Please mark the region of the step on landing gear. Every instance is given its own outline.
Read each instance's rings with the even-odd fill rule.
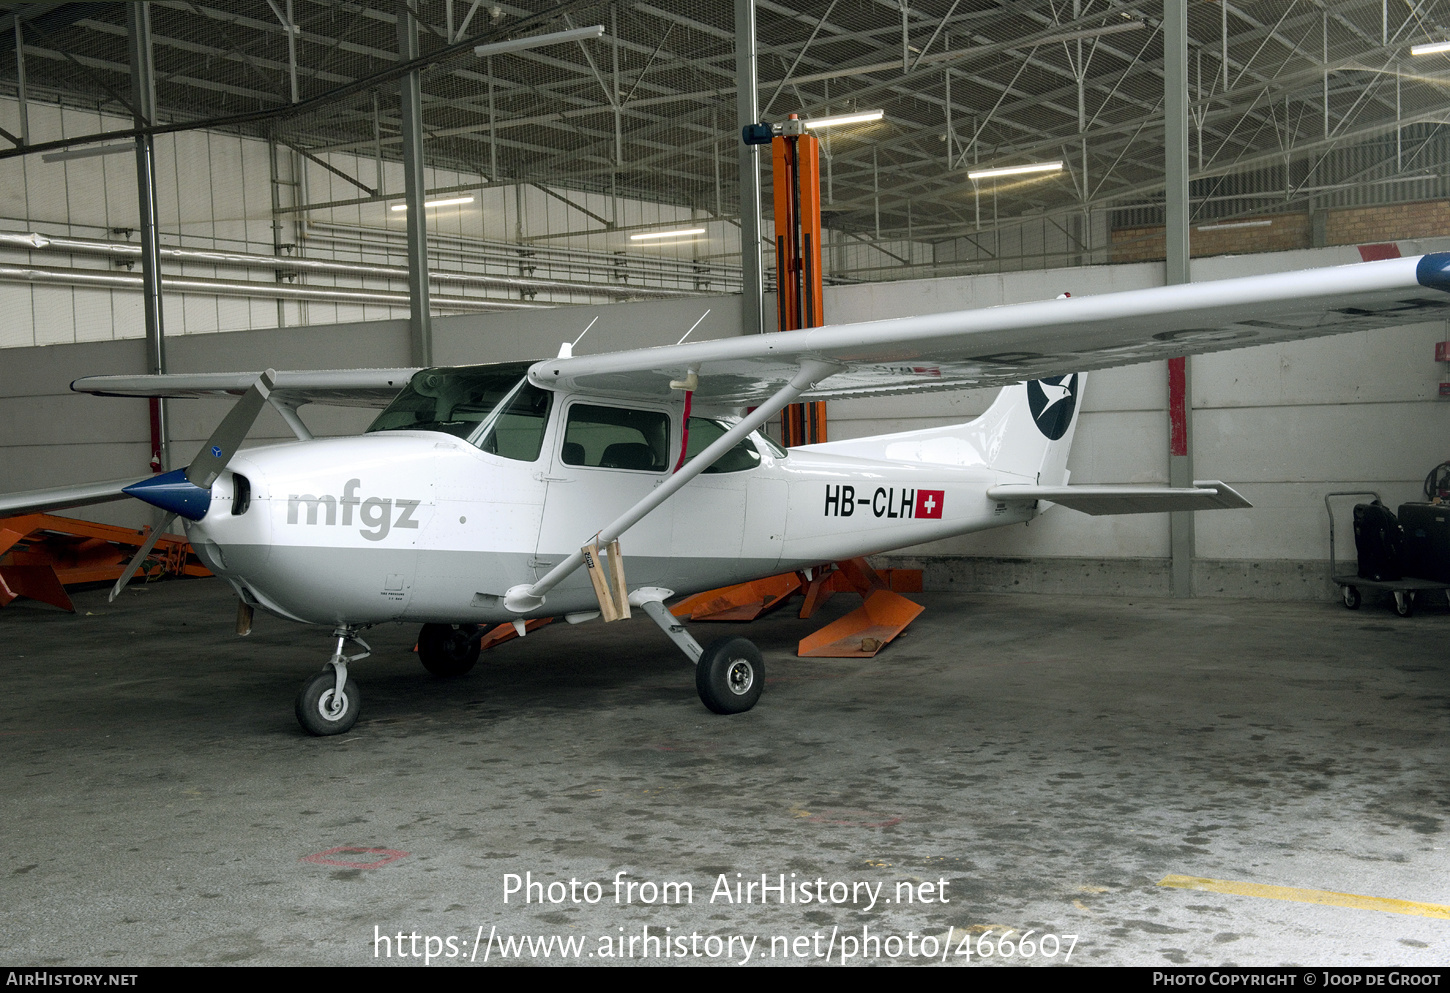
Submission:
[[[337,640],[335,652],[323,669],[304,683],[296,699],[295,710],[298,721],[307,732],[318,737],[345,733],[353,727],[360,713],[361,695],[357,683],[348,678],[348,664],[366,658],[372,654],[369,646],[352,627],[339,627],[333,633]],[[350,656],[343,652],[348,641],[356,642],[364,651]]]
[[[745,712],[753,708],[763,691],[765,675],[762,653],[750,640],[739,637],[721,638],[703,649],[662,602],[674,594],[672,590],[644,587],[629,593],[629,604],[643,609],[696,666],[696,686],[702,703],[714,713],[725,715]]]

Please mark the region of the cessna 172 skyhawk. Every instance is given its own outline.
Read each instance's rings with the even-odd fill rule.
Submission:
[[[0,514],[137,497],[167,512],[157,535],[179,516],[198,555],[250,605],[291,620],[332,627],[337,649],[297,697],[298,720],[313,734],[342,733],[356,721],[361,697],[347,667],[369,653],[360,630],[384,622],[421,622],[421,661],[434,673],[461,674],[477,659],[479,626],[546,616],[592,617],[611,602],[643,608],[695,664],[699,696],[717,714],[747,711],[759,697],[765,677],[760,652],[744,638],[728,638],[703,649],[662,604],[673,596],[1031,519],[1047,501],[1094,514],[1247,507],[1247,501],[1222,482],[1197,482],[1192,487],[1066,486],[1066,466],[1087,370],[1180,355],[1413,323],[1450,314],[1450,252],[1414,258],[584,356],[458,368],[85,378],[72,385],[79,392],[126,396],[243,395],[188,467],[142,480],[67,487],[0,498]],[[782,450],[757,430],[794,400],[986,386],[1005,386],[990,410],[970,423]],[[384,407],[360,438],[313,439],[295,409],[309,401]],[[264,402],[274,405],[299,437],[296,442],[237,451]],[[599,553],[627,533],[628,555],[609,553],[614,589],[594,584]],[[143,547],[116,585],[118,592],[150,550]]]

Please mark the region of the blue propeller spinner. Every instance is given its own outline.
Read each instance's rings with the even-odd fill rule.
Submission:
[[[187,469],[177,469],[142,480],[123,488],[123,492],[153,506],[193,521],[199,521],[207,514],[212,498],[211,489],[198,486],[187,479]]]

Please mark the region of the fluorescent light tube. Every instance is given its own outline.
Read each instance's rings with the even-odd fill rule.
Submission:
[[[975,180],[1025,174],[1057,172],[1062,170],[1064,164],[1060,161],[1037,163],[1018,166],[1010,166],[968,172],[968,178]]]
[[[425,201],[423,205],[426,208],[430,208],[471,203],[476,199],[472,196],[463,196],[461,197],[449,198],[430,201]],[[392,205],[390,209],[395,212],[406,211],[407,205],[403,203]]]
[[[804,121],[805,128],[814,129],[857,123],[861,123],[882,120],[885,111],[880,109],[864,112]]]
[[[640,241],[680,237],[705,233],[705,228],[691,228],[666,231],[641,233],[630,235],[630,241]]]

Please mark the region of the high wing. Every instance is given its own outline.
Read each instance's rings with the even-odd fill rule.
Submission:
[[[275,402],[290,407],[311,403],[345,406],[385,408],[418,370],[401,368],[383,369],[291,371],[278,372],[270,396]],[[101,396],[154,397],[174,398],[239,397],[246,393],[257,379],[258,372],[84,377],[71,383],[71,390]]]
[[[18,492],[0,495],[0,517],[4,517],[35,512],[75,508],[124,499],[123,488],[136,482],[136,478],[132,477],[123,480],[78,484],[68,486]]]
[[[1450,252],[1417,257],[1063,299],[540,361],[529,370],[535,384],[624,397],[669,397],[672,383],[697,372],[696,402],[751,406],[777,393],[809,359],[838,368],[802,395],[807,399],[996,387],[1026,380],[1185,355],[1403,325],[1450,315]],[[417,369],[280,371],[272,397],[285,406],[315,403],[383,408]],[[73,390],[100,395],[185,397],[240,396],[255,379],[256,372],[83,377],[72,384]]]
[[[945,313],[542,361],[531,367],[530,376],[541,387],[564,387],[628,397],[665,397],[672,382],[697,374],[696,402],[741,406],[756,404],[778,392],[808,360],[838,368],[801,395],[806,399],[1002,386],[1017,382],[1177,356],[1409,324],[1450,315],[1450,252],[1418,257]]]

